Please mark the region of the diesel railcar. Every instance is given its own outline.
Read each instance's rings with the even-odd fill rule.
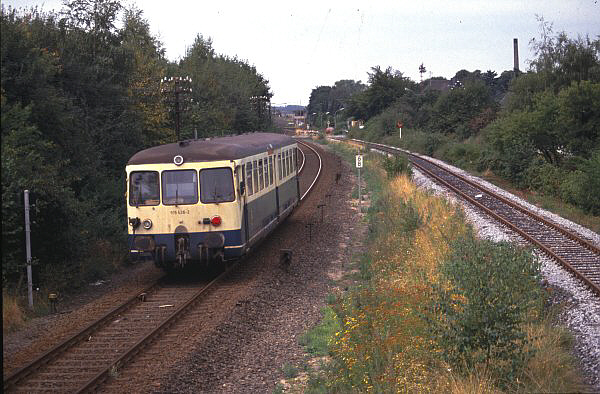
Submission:
[[[131,255],[150,256],[158,266],[166,270],[177,269],[192,265],[209,265],[239,258],[269,233],[290,214],[299,201],[299,188],[297,172],[297,142],[288,136],[272,133],[251,133],[241,135],[199,140],[189,140],[153,147],[139,152],[130,158],[126,166],[128,233]]]

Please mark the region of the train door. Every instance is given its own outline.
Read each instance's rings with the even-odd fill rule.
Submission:
[[[248,212],[247,207],[247,198],[249,187],[252,188],[252,185],[247,185],[246,164],[242,164],[241,169],[241,173],[238,171],[236,178],[237,185],[240,185],[240,199],[242,219],[242,228],[243,226],[242,234],[244,237],[244,243],[247,243],[249,239]]]

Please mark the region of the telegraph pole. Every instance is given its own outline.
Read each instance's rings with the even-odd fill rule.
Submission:
[[[29,195],[29,190],[24,190],[25,221],[26,250],[26,255],[28,291],[28,300],[30,309],[33,309],[32,277],[32,269],[31,265],[32,261],[31,251],[30,232],[30,218]]]
[[[182,112],[188,109],[188,104],[194,101],[190,98],[192,91],[192,79],[187,76],[185,77],[166,77],[161,80],[161,91],[166,97],[167,102],[173,105],[174,111],[176,137],[178,141],[180,140],[181,118],[181,112]]]

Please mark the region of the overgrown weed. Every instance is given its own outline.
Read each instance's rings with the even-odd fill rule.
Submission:
[[[3,328],[3,333],[11,332],[20,327],[24,324],[25,320],[25,313],[21,306],[17,297],[11,294],[7,291],[3,289],[2,296],[2,306]]]
[[[427,392],[473,393],[578,391],[582,386],[569,352],[570,346],[564,330],[554,328],[549,322],[543,301],[545,296],[539,284],[538,268],[529,251],[509,244],[496,244],[475,239],[460,209],[443,199],[417,189],[405,174],[386,182],[387,173],[381,168],[369,168],[371,160],[366,160],[367,170],[378,181],[368,214],[369,234],[364,254],[359,260],[360,274],[357,278],[358,284],[330,305],[339,324],[328,349],[331,361],[316,387],[321,392]],[[564,374],[555,374],[556,369],[565,370]]]

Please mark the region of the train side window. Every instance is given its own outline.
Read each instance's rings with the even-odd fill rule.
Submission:
[[[253,195],[254,191],[252,178],[253,168],[253,163],[249,161],[246,165],[246,188],[249,196]]]
[[[287,150],[285,151],[284,160],[284,177],[287,177],[289,174],[289,151]]]
[[[274,177],[273,160],[273,156],[269,156],[269,174],[270,184],[273,184],[274,182]]]
[[[282,173],[282,157],[281,153],[278,153],[277,158],[278,175],[279,175],[278,179],[281,180],[283,176]]]
[[[282,154],[282,179],[286,177],[287,176],[286,169],[287,171],[286,160],[286,151],[283,151]]]
[[[190,204],[194,204],[198,202],[198,176],[196,170],[175,170],[171,171],[162,171],[162,184],[163,204],[167,205]]]
[[[257,160],[252,161],[254,162],[253,176],[255,189],[256,193],[257,193],[260,191],[258,178],[258,167]]]
[[[160,201],[159,190],[159,174],[155,171],[137,171],[130,174],[129,204],[132,206],[151,205],[158,205]]]
[[[202,203],[210,203],[231,202],[235,200],[235,195],[234,191],[233,178],[231,168],[210,168],[200,170],[200,197]]]
[[[264,160],[264,172],[265,184],[265,188],[268,188],[270,184],[269,183],[269,172],[268,161],[268,157],[265,157]]]
[[[258,162],[258,171],[259,185],[258,189],[259,191],[264,189],[264,174],[263,163],[263,159],[259,159]]]

